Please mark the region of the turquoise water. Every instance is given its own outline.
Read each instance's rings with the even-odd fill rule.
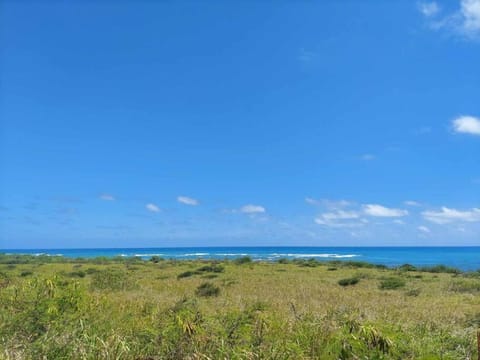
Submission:
[[[59,255],[67,257],[76,257],[89,258],[101,256],[111,257],[118,256],[130,257],[137,256],[147,259],[155,255],[166,258],[183,259],[193,259],[197,258],[210,259],[229,259],[249,255],[255,260],[261,260],[274,261],[280,258],[301,258],[323,260],[350,260],[363,261],[390,266],[396,266],[407,263],[419,266],[427,266],[441,264],[458,268],[464,270],[480,270],[480,246],[474,247],[206,247],[172,248],[119,248],[97,249],[44,249],[0,250],[0,252],[12,254],[34,254]]]

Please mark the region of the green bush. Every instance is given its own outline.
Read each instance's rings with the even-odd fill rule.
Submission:
[[[33,271],[27,270],[26,271],[22,271],[20,274],[21,277],[24,277],[29,276],[33,274]]]
[[[419,271],[425,272],[436,273],[445,273],[458,274],[463,273],[458,269],[453,267],[449,267],[444,265],[436,265],[434,266],[427,266],[419,268]]]
[[[192,271],[187,271],[180,273],[177,277],[177,279],[180,279],[190,277],[196,274],[196,272]]]
[[[341,286],[349,286],[357,284],[360,280],[360,279],[356,277],[351,277],[353,278],[345,278],[338,281],[338,284]]]
[[[403,279],[395,277],[390,277],[388,278],[384,278],[380,283],[379,288],[382,290],[392,290],[404,287],[405,286],[405,282]]]
[[[218,296],[220,292],[220,288],[209,282],[205,282],[201,284],[201,285],[197,287],[196,291],[196,295],[198,296],[205,297]]]
[[[404,264],[397,268],[400,270],[403,271],[416,271],[417,269],[416,267],[410,264]]]
[[[239,257],[233,260],[234,264],[240,265],[250,263],[252,262],[252,258],[249,256],[242,256],[244,257]]]
[[[70,277],[74,277],[83,278],[86,276],[86,273],[87,272],[79,270],[81,271],[73,271],[66,274]]]
[[[155,256],[157,255],[153,256],[148,260],[151,262],[156,263],[160,263],[158,262],[165,260],[159,256]]]
[[[206,265],[201,267],[196,270],[197,273],[211,272],[215,273],[219,273],[224,272],[224,267],[220,265],[213,264],[211,265]]]

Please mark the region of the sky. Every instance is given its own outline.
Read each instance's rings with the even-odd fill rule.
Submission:
[[[282,245],[325,246],[401,246],[480,245],[480,0],[396,1],[160,1],[77,2],[71,1],[5,1],[0,4],[0,248],[58,248]]]

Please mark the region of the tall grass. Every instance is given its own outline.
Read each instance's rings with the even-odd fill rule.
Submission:
[[[15,258],[16,268],[8,268],[6,261],[0,267],[0,358],[12,359],[328,359],[473,359],[476,355],[475,332],[480,323],[479,277],[464,274],[421,272],[421,279],[409,275],[410,270],[387,269],[355,264],[335,264],[336,271],[328,271],[332,264],[309,261],[301,262],[288,261],[279,264],[253,262],[248,266],[239,266],[233,262],[172,261],[168,260],[127,262],[120,260],[47,262],[38,268],[32,259]],[[383,282],[403,284],[395,291],[385,291],[378,286]],[[347,288],[338,285],[341,279],[360,279],[358,283]],[[207,274],[218,276],[206,283],[202,277]],[[189,271],[193,275],[177,279],[178,275]],[[89,263],[85,270],[80,270],[75,265]],[[25,271],[32,271],[28,276],[21,276]],[[81,271],[83,276],[71,275]]]

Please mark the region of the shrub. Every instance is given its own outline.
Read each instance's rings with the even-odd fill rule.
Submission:
[[[203,282],[196,290],[196,295],[198,296],[205,297],[218,296],[220,292],[220,288],[209,282]]]
[[[158,262],[165,260],[159,256],[155,256],[157,255],[153,256],[148,260],[151,262],[156,263],[160,263]]]
[[[180,273],[177,277],[177,279],[180,279],[190,277],[196,274],[194,271],[187,271]]]
[[[21,277],[24,277],[29,276],[33,274],[33,272],[29,270],[25,270],[27,271],[22,271],[20,274]]]
[[[394,277],[389,277],[391,278],[384,278],[381,282],[379,286],[380,290],[392,290],[404,287],[405,286],[405,282],[403,279]]]
[[[85,278],[84,277],[86,276],[86,272],[82,271],[73,271],[67,274],[67,275],[71,277]]]
[[[401,265],[398,269],[402,271],[416,271],[417,269],[416,267],[410,264],[405,264]]]
[[[357,284],[360,280],[360,279],[356,277],[351,277],[353,278],[345,278],[338,281],[338,284],[342,286],[349,286]]]
[[[247,264],[245,263],[250,263],[252,262],[252,258],[249,256],[242,256],[244,257],[239,257],[234,260],[233,262],[238,265]]]
[[[294,259],[293,262],[299,266],[304,267],[316,267],[320,265],[320,264],[316,259],[312,258],[307,260],[303,259]]]
[[[211,265],[206,265],[201,267],[196,270],[197,273],[209,272],[218,273],[224,272],[224,267],[220,265],[217,265],[213,264]]]
[[[283,264],[288,264],[290,261],[286,258],[281,258],[277,260],[278,263]]]
[[[458,269],[453,267],[448,267],[444,265],[437,265],[435,266],[430,266],[422,267],[418,270],[420,271],[434,273],[444,273],[459,274],[462,272]]]

